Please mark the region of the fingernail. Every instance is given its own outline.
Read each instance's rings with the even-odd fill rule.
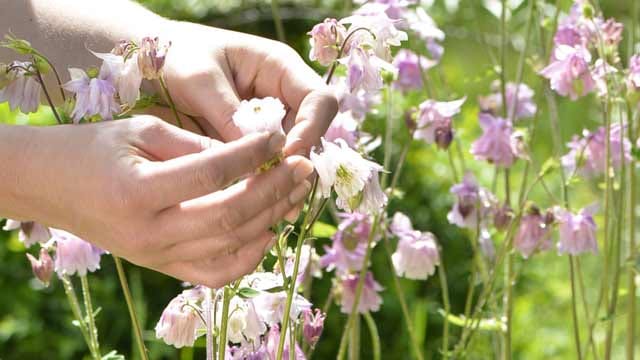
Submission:
[[[313,165],[309,160],[305,159],[301,159],[295,167],[293,171],[293,179],[295,183],[299,183],[306,179],[314,170]]]
[[[277,132],[272,134],[269,140],[268,147],[269,145],[269,151],[272,153],[277,153],[281,151],[285,143],[286,139],[286,137],[281,132]]]
[[[288,198],[291,205],[296,205],[305,199],[311,187],[311,185],[308,181],[304,181],[303,183],[299,185],[290,193]]]
[[[284,218],[287,222],[291,223],[295,223],[295,222],[298,218],[302,209],[297,207],[288,212],[285,216]]]
[[[271,239],[267,245],[264,250],[264,255],[266,256],[271,250],[275,245],[275,243],[277,240],[277,235],[274,235],[272,239]]]

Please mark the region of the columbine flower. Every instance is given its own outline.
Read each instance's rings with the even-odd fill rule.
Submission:
[[[357,122],[362,122],[367,113],[375,113],[374,106],[380,103],[381,99],[379,92],[372,92],[362,89],[352,92],[348,86],[346,78],[342,77],[338,77],[334,82],[333,86],[335,90],[339,106],[339,112],[344,113],[349,112]]]
[[[453,138],[454,133],[452,127],[452,117],[460,112],[462,104],[466,101],[466,97],[457,100],[446,102],[439,102],[432,100],[427,100],[420,104],[420,109],[414,134],[414,139],[419,139],[424,141],[429,144],[434,143],[441,149],[447,149]]]
[[[312,151],[310,156],[319,177],[320,195],[326,198],[330,196],[332,186],[338,196],[336,203],[339,208],[351,211],[357,210],[362,212],[369,213],[376,211],[386,204],[387,199],[385,194],[381,191],[376,175],[384,169],[376,163],[365,159],[358,153],[349,147],[347,143],[339,139],[337,141],[339,145],[327,141],[322,138],[323,152],[319,153]]]
[[[52,240],[56,243],[55,266],[55,271],[59,276],[77,274],[81,276],[86,275],[87,271],[92,272],[100,268],[100,258],[104,251],[90,243],[87,242],[68,232],[56,229],[51,229]]]
[[[592,90],[595,84],[589,69],[589,64],[591,60],[591,55],[588,50],[580,46],[573,47],[565,45],[560,45],[555,50],[555,60],[541,71],[540,74],[550,80],[551,88],[559,94],[563,96],[569,96],[572,100],[576,100],[580,96],[584,96]]]
[[[620,42],[622,38],[622,34],[624,29],[624,25],[616,21],[612,18],[600,23],[600,33],[605,44],[605,45],[613,47],[617,46]]]
[[[403,276],[409,279],[415,279],[424,280],[435,272],[435,268],[440,262],[439,255],[434,235],[428,232],[412,231],[400,236],[397,248],[392,257],[392,261],[395,269],[398,276]]]
[[[417,34],[420,38],[426,42],[427,49],[431,54],[431,56],[434,60],[439,61],[443,54],[443,47],[437,42],[443,41],[445,37],[445,33],[439,29],[433,20],[422,7],[418,7],[413,11],[407,11],[405,17],[410,29]]]
[[[577,172],[582,175],[593,177],[604,173],[606,166],[606,131],[605,127],[599,127],[594,133],[584,130],[582,139],[576,135],[568,145],[570,152],[561,158],[561,162],[566,172],[571,175]],[[628,163],[631,159],[631,144],[625,136],[621,145],[621,132],[623,128],[617,123],[611,125],[610,132],[610,163],[613,168],[620,168],[623,162]]]
[[[103,120],[111,120],[114,114],[119,112],[120,108],[116,101],[115,96],[116,90],[113,77],[108,66],[103,65],[97,78],[90,78],[84,70],[76,68],[70,68],[69,72],[72,80],[62,85],[64,89],[76,94],[76,101],[74,109],[71,115],[77,124],[82,118],[100,115]]]
[[[14,111],[19,108],[22,113],[29,113],[37,111],[40,101],[40,96],[41,86],[38,80],[33,74],[33,63],[29,62],[24,62],[14,61],[6,69],[2,69],[6,73],[0,74],[0,78],[5,77],[2,82],[7,86],[0,86],[0,103],[4,102],[8,102],[11,110]]]
[[[130,55],[126,62],[124,57],[128,53],[120,54],[121,50],[117,46],[109,53],[94,53],[94,55],[103,60],[103,66],[107,67],[110,77],[113,78],[121,102],[131,107],[135,106],[139,96],[143,76],[138,64],[138,58],[136,53]],[[129,42],[121,46],[128,46]]]
[[[272,326],[267,334],[266,339],[267,356],[266,359],[276,359],[280,340],[280,330],[279,325]],[[294,358],[290,359],[290,337],[286,336],[284,343],[284,348],[282,354],[282,360],[301,360],[305,360],[306,358],[303,351],[299,346],[297,342],[294,345]]]
[[[406,215],[400,212],[396,212],[393,217],[389,229],[391,233],[399,237],[405,234],[412,233],[410,232],[414,231],[410,218]]]
[[[350,147],[355,149],[358,141],[358,129],[359,123],[354,118],[350,111],[345,113],[338,113],[331,123],[324,136],[325,140],[336,143],[336,140],[341,139],[347,143]]]
[[[322,276],[320,258],[315,249],[311,245],[305,244],[301,246],[300,259],[298,273],[296,279],[296,283],[299,284],[303,283],[307,275],[317,278],[321,278]],[[293,271],[296,253],[291,248],[287,248],[285,267],[285,276],[290,277],[293,275]],[[274,266],[274,272],[279,273],[279,268]]]
[[[259,292],[259,294],[250,299],[254,306],[259,319],[263,322],[270,326],[278,323],[282,321],[287,295],[285,291],[275,292],[269,292],[267,290],[282,286],[283,282],[282,275],[268,272],[257,272],[244,277],[241,283],[241,287],[249,287]],[[294,297],[290,312],[290,318],[296,319],[302,311],[311,307],[311,303],[302,296],[296,293]]]
[[[636,90],[640,89],[640,54],[636,54],[630,57],[629,64],[629,72],[627,80],[629,90],[630,89]]]
[[[512,130],[511,122],[499,117],[494,117],[487,113],[480,113],[479,118],[480,125],[483,129],[483,135],[472,144],[471,152],[477,159],[484,160],[502,167],[510,167],[518,157],[524,157],[518,137]]]
[[[382,11],[380,7],[376,7],[375,11],[364,11],[364,14],[358,14],[342,19],[339,23],[346,24],[350,24],[349,31],[350,34],[357,29],[367,29],[365,30],[359,30],[350,37],[349,44],[352,49],[357,48],[369,47],[373,49],[376,56],[384,61],[391,61],[391,53],[390,48],[393,46],[400,46],[402,41],[407,40],[408,36],[404,31],[401,31],[396,28],[396,21],[388,17],[386,13]]]
[[[602,59],[598,59],[595,63],[592,72],[592,76],[595,83],[595,87],[597,91],[597,95],[601,97],[605,97],[608,92],[608,84],[610,75],[618,72],[617,68],[608,64],[607,62]]]
[[[539,209],[533,207],[528,214],[524,215],[520,221],[520,225],[514,240],[514,247],[521,253],[524,258],[527,258],[537,251],[548,250],[552,246],[549,228],[553,220],[541,214]]]
[[[266,97],[261,99],[257,98],[241,101],[240,105],[232,117],[234,123],[241,131],[245,135],[252,133],[267,132],[271,133],[282,132],[282,121],[286,113],[284,106],[279,99],[271,97]]]
[[[584,252],[589,251],[597,254],[598,248],[596,237],[596,231],[597,227],[593,218],[594,208],[587,208],[581,209],[576,215],[565,209],[556,208],[554,213],[559,224],[559,232],[558,253],[563,254],[578,255]]]
[[[183,292],[173,299],[164,310],[155,328],[156,338],[161,339],[166,343],[175,347],[180,348],[186,346],[192,347],[198,334],[198,329],[204,326],[194,307],[196,306],[195,301]]]
[[[452,186],[450,192],[456,195],[457,200],[448,214],[447,218],[449,222],[460,227],[474,229],[478,226],[478,221],[482,221],[488,215],[494,206],[495,200],[493,196],[487,189],[479,187],[475,178],[472,173],[467,172],[463,178],[463,182]]]
[[[316,344],[320,337],[322,333],[326,316],[320,309],[315,309],[315,312],[310,309],[306,309],[302,314],[303,320],[303,335],[306,342],[312,347]]]
[[[378,311],[382,302],[379,292],[383,290],[383,287],[374,280],[372,272],[367,272],[363,286],[357,309],[358,313],[374,312]],[[346,275],[342,280],[341,312],[346,314],[351,313],[354,303],[356,290],[360,275],[352,274],[350,275]]]
[[[48,228],[36,222],[29,221],[25,222],[15,221],[17,220],[7,219],[5,224],[2,230],[6,231],[10,231],[19,229],[19,241],[23,243],[25,247],[29,247],[36,243],[45,244],[51,237],[51,235]]]
[[[245,300],[238,297],[232,297],[229,307],[229,313],[227,329],[227,335],[228,341],[235,343],[241,343],[245,340],[254,343],[260,343],[260,338],[267,330],[266,326],[259,317],[253,301],[249,300]],[[218,322],[217,326],[220,327],[222,319],[222,307],[219,305],[216,318]]]
[[[312,61],[316,60],[322,65],[327,66],[334,62],[337,58],[339,53],[339,49],[346,37],[346,28],[335,19],[327,18],[321,24],[316,24],[308,34],[312,37],[310,38],[311,48],[309,57]]]
[[[419,89],[423,87],[422,73],[436,65],[435,62],[424,57],[420,56],[409,50],[401,49],[393,59],[393,64],[397,69],[398,73],[398,77],[394,83],[395,87],[403,91],[407,91],[411,89]]]
[[[321,265],[329,271],[335,268],[339,274],[343,274],[353,271],[357,271],[362,268],[371,227],[370,216],[355,212],[353,213],[345,213],[339,214],[342,220],[338,226],[338,230],[332,237],[332,243],[331,247],[324,246],[326,253],[320,260]]]
[[[381,74],[382,69],[386,69],[390,71],[395,71],[391,64],[387,63],[376,56],[360,48],[355,48],[350,53],[348,58],[339,60],[343,63],[347,64],[347,82],[351,93],[357,92],[360,89],[371,92],[379,91],[383,86],[383,80]]]
[[[513,119],[515,120],[534,116],[537,110],[537,105],[533,102],[534,92],[530,87],[523,83],[517,84],[510,82],[505,85],[505,91],[507,106],[507,113],[509,117],[513,114]],[[493,93],[485,97],[480,97],[478,100],[481,110],[496,115],[501,113],[503,108],[502,97],[499,86],[499,81],[492,84]]]
[[[44,247],[40,249],[39,259],[38,257],[37,260],[34,256],[28,253],[26,255],[31,265],[34,276],[45,286],[48,286],[53,272],[54,266],[53,260],[49,254],[49,253]]]
[[[138,53],[138,64],[139,68],[142,73],[144,78],[148,80],[152,80],[157,79],[162,76],[162,72],[168,50],[171,45],[171,42],[166,43],[160,42],[159,37],[152,38],[146,37],[142,39]]]

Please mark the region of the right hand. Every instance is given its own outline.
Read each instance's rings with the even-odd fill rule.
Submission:
[[[129,119],[86,125],[68,125],[35,129],[33,154],[25,154],[36,177],[22,181],[28,191],[21,207],[29,209],[24,218],[69,231],[100,247],[139,265],[156,270],[186,281],[216,288],[252,271],[273,244],[273,233],[268,229],[303,203],[311,187],[306,178],[314,171],[310,161],[300,156],[289,156],[278,166],[264,173],[230,184],[248,174],[281,152],[286,140],[282,134],[259,134],[224,143],[180,129],[151,116],[138,116]]]

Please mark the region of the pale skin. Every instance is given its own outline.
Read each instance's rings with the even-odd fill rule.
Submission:
[[[171,121],[170,113],[161,108],[130,119],[79,126],[67,125],[43,128],[20,126],[0,126],[0,161],[4,170],[0,174],[0,216],[22,220],[34,220],[50,226],[67,230],[127,260],[189,282],[218,287],[252,271],[273,244],[273,234],[269,228],[283,219],[294,220],[311,187],[308,177],[313,173],[312,164],[304,157],[324,133],[337,110],[337,103],[322,81],[293,50],[283,44],[266,39],[209,27],[164,19],[129,1],[67,0],[0,1],[0,33],[12,33],[29,41],[58,67],[64,81],[69,80],[64,68],[97,66],[101,62],[86,49],[107,53],[119,39],[138,40],[144,36],[158,36],[173,42],[165,63],[166,82],[179,110],[194,117],[197,125],[182,116],[186,131],[161,120]],[[284,122],[286,136],[263,134],[243,137],[230,119],[241,99],[266,96],[279,97],[288,109]],[[256,168],[282,151],[287,156],[279,166],[257,176],[248,177]],[[0,49],[0,62],[11,62],[17,56],[6,49]],[[50,76],[45,82],[50,89],[57,90]],[[147,90],[154,91],[158,84],[144,84]]]

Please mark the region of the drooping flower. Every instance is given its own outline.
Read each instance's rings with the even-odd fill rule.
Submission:
[[[312,37],[310,38],[311,48],[309,58],[313,61],[317,61],[322,65],[327,66],[337,60],[339,54],[339,50],[343,43],[346,37],[347,31],[345,27],[335,19],[327,18],[322,23],[316,24],[308,34]]]
[[[591,55],[588,50],[580,46],[573,47],[565,45],[559,45],[555,50],[555,59],[546,67],[540,71],[541,75],[550,80],[551,88],[559,94],[563,96],[568,96],[573,100],[590,92],[594,88],[595,83],[589,68],[589,64],[591,60]]]
[[[269,330],[266,337],[266,346],[268,357],[265,359],[276,359],[277,357],[278,350],[280,339],[281,334],[279,325],[273,325]],[[282,360],[306,360],[304,353],[296,341],[294,345],[293,353],[294,357],[290,359],[290,345],[291,347],[289,336],[286,336],[284,343],[284,348],[282,354]]]
[[[116,47],[109,53],[94,53],[94,55],[103,60],[103,65],[108,69],[109,75],[108,77],[113,79],[120,100],[123,104],[127,104],[131,107],[135,106],[140,94],[140,87],[142,82],[143,76],[138,64],[138,56],[134,53],[125,60],[126,53],[121,55],[115,54],[121,52]]]
[[[196,301],[183,293],[171,300],[163,312],[160,319],[155,327],[155,332],[156,338],[161,339],[166,343],[175,347],[180,348],[186,346],[192,347],[198,335],[198,329],[205,326],[202,322],[195,309]]]
[[[324,136],[325,139],[330,142],[336,143],[336,140],[341,139],[347,143],[350,147],[355,149],[358,141],[358,129],[359,123],[354,118],[350,112],[346,112],[344,113],[338,113],[331,123]]]
[[[337,231],[332,237],[332,242],[331,247],[325,246],[326,254],[320,258],[321,265],[329,271],[335,268],[338,274],[345,274],[352,271],[358,271],[362,268],[368,240],[371,229],[371,221],[370,216],[356,212],[352,213],[340,213],[341,220]]]
[[[629,71],[627,79],[628,88],[637,91],[640,87],[640,54],[634,54],[629,61]]]
[[[362,49],[366,47],[372,48],[376,57],[384,61],[391,61],[391,47],[396,46],[400,46],[402,41],[408,40],[406,32],[396,29],[397,21],[389,18],[382,8],[373,4],[366,4],[363,7],[371,6],[372,11],[362,11],[346,18],[342,19],[339,23],[346,24],[350,24],[348,33],[350,34],[349,46],[352,48],[351,52],[357,48]],[[367,29],[365,30],[359,30],[355,33],[356,29]]]
[[[234,123],[241,131],[245,135],[252,133],[267,132],[272,133],[283,132],[282,125],[282,121],[286,113],[285,107],[279,99],[271,97],[266,97],[261,99],[255,98],[248,100],[242,100],[236,111],[232,117]]]
[[[606,46],[614,47],[618,45],[622,39],[622,34],[624,29],[624,25],[612,18],[600,23],[600,33],[602,37],[602,40]]]
[[[524,258],[530,257],[534,252],[546,250],[550,249],[552,245],[551,239],[550,228],[552,220],[542,214],[538,208],[532,207],[528,213],[521,218],[519,228],[514,240],[514,247],[521,253]]]
[[[474,229],[478,226],[478,221],[482,222],[490,213],[495,204],[495,198],[487,189],[480,187],[472,173],[467,172],[464,177],[462,182],[451,187],[450,192],[456,196],[456,201],[447,216],[449,222],[460,227]]]
[[[87,271],[92,272],[100,268],[100,258],[104,251],[90,243],[85,241],[74,235],[65,231],[56,229],[50,229],[52,238],[56,245],[55,264],[55,271],[59,276],[66,275],[73,275],[77,273],[80,277],[86,275]]]
[[[144,37],[140,44],[138,52],[138,58],[137,62],[140,70],[144,78],[148,80],[152,80],[157,79],[161,76],[168,50],[171,45],[171,42],[161,42],[159,38]]]
[[[374,312],[378,311],[382,302],[379,292],[383,290],[383,287],[374,280],[372,272],[367,272],[358,304],[357,308],[357,312],[362,314],[368,312]],[[347,314],[351,313],[355,299],[355,295],[359,278],[359,274],[351,274],[345,276],[342,280],[341,312]]]
[[[227,323],[227,340],[234,343],[241,343],[245,341],[256,344],[260,342],[260,337],[266,332],[267,328],[264,322],[260,319],[256,310],[256,306],[253,301],[234,296],[230,301],[228,318]],[[217,326],[220,327],[222,319],[222,307],[219,306],[216,318],[218,322]]]
[[[509,118],[513,115],[514,120],[531,117],[535,115],[538,106],[533,102],[534,92],[530,87],[523,83],[518,84],[510,82],[505,85],[505,95],[507,106],[506,110]],[[502,113],[503,106],[502,101],[502,96],[498,82],[494,82],[491,87],[493,91],[490,95],[478,99],[479,105],[482,111],[496,115]]]
[[[441,149],[447,149],[453,139],[454,133],[452,126],[452,117],[459,113],[462,105],[466,101],[466,97],[457,100],[446,102],[440,102],[432,100],[427,100],[420,104],[419,109],[420,109],[414,134],[414,139],[422,140],[429,144],[434,143]]]
[[[2,230],[7,231],[20,230],[18,235],[19,239],[27,248],[37,243],[44,244],[51,238],[51,235],[48,228],[36,222],[29,221],[23,222],[10,219],[7,219],[5,224]]]
[[[574,214],[567,210],[560,208],[555,208],[555,216],[559,225],[559,232],[558,253],[563,254],[578,255],[584,252],[590,251],[597,254],[598,246],[596,236],[596,231],[597,227],[593,218],[594,208],[583,208],[578,213]]]
[[[111,120],[114,114],[119,112],[120,108],[115,98],[116,90],[113,76],[110,72],[109,67],[103,64],[100,70],[98,77],[90,78],[84,70],[76,68],[70,68],[69,72],[72,80],[62,85],[65,90],[72,92],[76,94],[76,101],[75,106],[71,115],[75,123],[78,123],[82,118],[100,115],[103,120]]]
[[[375,92],[379,90],[383,87],[383,79],[381,73],[383,69],[390,71],[395,71],[392,65],[382,60],[376,56],[358,47],[352,50],[349,56],[340,60],[341,62],[346,64],[347,68],[347,82],[351,93],[357,92],[360,89],[370,92]]]
[[[514,214],[512,208],[508,204],[504,204],[497,207],[494,211],[494,225],[497,230],[502,231],[506,229],[510,224]]]
[[[311,347],[315,346],[321,335],[323,331],[326,314],[319,309],[315,309],[315,312],[310,309],[306,309],[302,314],[303,324],[303,335],[305,340]]]
[[[351,211],[358,211],[370,213],[379,209],[386,203],[387,198],[380,188],[376,174],[383,170],[382,166],[374,162],[365,159],[358,153],[349,147],[345,141],[337,139],[338,144],[331,143],[322,138],[323,151],[319,153],[312,151],[310,157],[319,176],[319,183],[320,195],[326,198],[330,196],[332,187],[338,195],[336,204],[339,208]]]
[[[395,269],[398,276],[403,276],[409,279],[413,279],[424,280],[435,272],[435,268],[440,262],[438,250],[434,235],[429,232],[412,231],[400,236],[396,251],[392,255],[392,261]]]
[[[393,60],[393,65],[397,68],[398,76],[394,84],[395,87],[403,91],[407,91],[413,89],[419,89],[423,87],[422,73],[436,65],[435,62],[424,57],[420,56],[409,50],[401,49],[396,55]]]
[[[584,130],[582,138],[575,136],[571,142],[567,144],[570,149],[568,153],[561,158],[561,162],[567,174],[571,175],[577,172],[581,175],[591,177],[600,175],[605,173],[607,159],[606,140],[606,127],[599,127],[594,133]],[[631,159],[631,145],[626,136],[621,140],[621,131],[625,131],[625,126],[621,127],[619,123],[611,124],[609,136],[610,140],[609,148],[610,154],[610,165],[615,169],[619,169],[623,162],[628,163]]]
[[[28,253],[26,255],[31,265],[34,276],[45,286],[48,286],[54,269],[54,265],[53,260],[49,254],[48,249],[47,251],[43,246],[40,250],[39,258],[36,258],[32,255]]]
[[[409,234],[414,231],[410,218],[406,215],[400,212],[396,212],[393,217],[389,229],[392,234],[399,237],[405,234]]]
[[[495,117],[487,113],[479,113],[479,121],[483,131],[482,136],[475,141],[471,147],[471,152],[476,159],[483,160],[502,167],[509,167],[519,158],[525,157],[518,135],[519,134],[513,132],[511,122],[499,117]]]
[[[361,122],[365,117],[367,113],[375,113],[374,106],[381,102],[381,98],[379,92],[373,92],[360,89],[354,92],[351,91],[347,83],[347,79],[344,77],[337,77],[333,84],[338,101],[339,107],[339,112],[344,113],[348,111],[356,121]]]
[[[440,61],[443,54],[443,47],[438,42],[444,41],[445,34],[442,30],[438,28],[436,24],[421,6],[412,11],[407,11],[405,14],[405,20],[408,24],[409,29],[416,33],[426,44],[427,49],[430,53],[431,57],[436,61]]]
[[[2,69],[6,73],[0,74],[0,78],[5,78],[1,82],[3,86],[0,86],[0,103],[8,102],[11,110],[14,111],[17,109],[24,113],[29,113],[37,111],[40,101],[41,85],[34,73],[35,71],[33,63],[27,62],[14,61],[5,68],[7,69]]]

